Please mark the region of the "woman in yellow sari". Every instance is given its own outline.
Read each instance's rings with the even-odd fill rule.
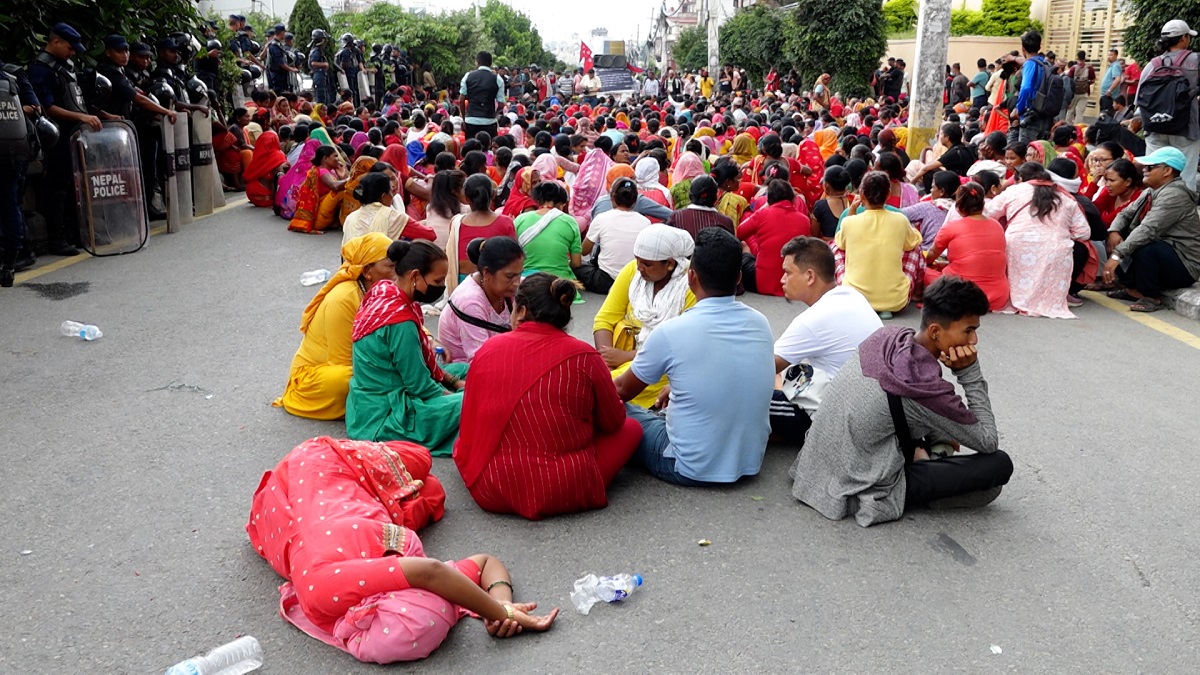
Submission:
[[[831,128],[825,128],[814,133],[813,139],[818,146],[821,156],[823,160],[827,160],[838,150],[837,139],[837,133],[835,129]]]
[[[595,345],[615,378],[628,370],[638,347],[661,324],[695,305],[696,299],[687,282],[688,259],[694,250],[694,243],[689,232],[662,224],[650,224],[638,234],[633,248],[635,259],[626,265],[617,276],[593,324]],[[645,408],[653,407],[667,382],[665,375],[659,382],[653,383],[630,402]]]
[[[299,189],[295,213],[289,224],[288,230],[311,234],[321,234],[334,224],[341,203],[346,182],[345,172],[336,148],[331,146],[320,146],[315,152],[312,165]]]
[[[729,154],[740,167],[744,167],[753,160],[756,153],[756,143],[753,137],[748,133],[742,132],[735,137]]]
[[[379,160],[368,156],[363,156],[356,159],[350,169],[349,176],[344,187],[339,216],[339,221],[343,227],[347,218],[362,206],[361,202],[355,197],[355,191],[361,180]]]
[[[343,418],[352,370],[352,325],[365,293],[378,281],[395,278],[395,265],[386,255],[392,240],[382,233],[370,233],[350,240],[341,249],[343,264],[320,290],[304,310],[300,327],[304,337],[293,359],[285,392],[273,404],[296,416],[324,420],[333,420]]]

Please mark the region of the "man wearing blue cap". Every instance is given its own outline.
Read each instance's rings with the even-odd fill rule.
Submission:
[[[55,145],[45,156],[45,173],[40,197],[39,210],[46,219],[49,249],[52,254],[67,256],[78,255],[78,250],[67,241],[79,239],[74,208],[69,206],[74,203],[74,182],[68,138],[81,124],[98,131],[102,126],[101,119],[89,113],[70,58],[85,51],[79,33],[66,23],[58,23],[51,28],[49,38],[45,46],[28,68],[29,80],[46,113],[60,128],[62,142]]]
[[[137,90],[127,75],[125,69],[130,63],[130,46],[125,37],[118,35],[109,35],[104,38],[105,51],[95,70],[110,80],[112,87],[110,96],[101,109],[100,115],[107,119],[130,119],[134,105],[155,114],[167,116],[174,124],[175,114],[152,101]]]
[[[1115,218],[1109,229],[1108,246],[1110,257],[1103,271],[1104,281],[1110,284],[1119,279],[1126,288],[1110,292],[1110,297],[1134,301],[1130,311],[1153,312],[1162,308],[1163,291],[1191,286],[1200,278],[1200,217],[1197,213],[1197,194],[1181,177],[1188,160],[1179,148],[1167,146],[1134,160],[1142,167],[1144,184],[1149,188]]]
[[[1145,128],[1146,151],[1152,154],[1161,147],[1177,147],[1188,160],[1182,171],[1182,178],[1189,188],[1195,189],[1198,159],[1200,159],[1200,110],[1196,95],[1200,72],[1200,55],[1190,50],[1191,41],[1197,34],[1185,21],[1177,19],[1166,22],[1161,30],[1159,43],[1165,47],[1165,52],[1152,59],[1142,70],[1135,101],[1139,108],[1141,125]],[[1186,108],[1179,106],[1173,96],[1143,98],[1143,94],[1153,90],[1145,85],[1152,77],[1161,82],[1164,68],[1168,72],[1175,69],[1181,70],[1188,83],[1190,94]],[[1180,123],[1166,125],[1172,128],[1159,127],[1164,113]],[[1161,102],[1168,104],[1160,110],[1154,105]]]

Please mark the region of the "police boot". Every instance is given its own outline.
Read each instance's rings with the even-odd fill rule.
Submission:
[[[12,252],[5,250],[0,256],[0,287],[12,287],[15,280],[15,270],[16,252]]]

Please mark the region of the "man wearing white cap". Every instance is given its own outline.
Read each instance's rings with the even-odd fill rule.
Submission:
[[[1142,168],[1145,185],[1149,188],[1115,218],[1109,229],[1108,242],[1110,258],[1104,268],[1103,277],[1107,284],[1119,279],[1126,288],[1110,292],[1109,296],[1134,301],[1130,311],[1153,312],[1162,308],[1163,291],[1191,286],[1200,276],[1200,217],[1197,213],[1197,193],[1179,177],[1187,162],[1184,154],[1176,147],[1163,147],[1147,156],[1134,159]]]
[[[1198,34],[1185,21],[1176,19],[1168,22],[1161,28],[1160,43],[1166,49],[1161,55],[1152,59],[1143,70],[1139,81],[1136,102],[1140,110],[1142,127],[1146,130],[1146,149],[1149,154],[1166,147],[1178,148],[1187,160],[1181,176],[1190,190],[1195,188],[1197,161],[1200,157],[1200,110],[1196,99],[1197,84],[1200,79],[1200,54],[1190,51],[1191,40]],[[1175,67],[1182,71],[1189,85],[1188,110],[1176,104],[1171,81],[1166,77]]]

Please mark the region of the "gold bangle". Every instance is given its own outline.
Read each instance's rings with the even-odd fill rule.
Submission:
[[[508,620],[513,620],[515,616],[513,608],[511,604],[503,603],[502,604],[506,612]]]

